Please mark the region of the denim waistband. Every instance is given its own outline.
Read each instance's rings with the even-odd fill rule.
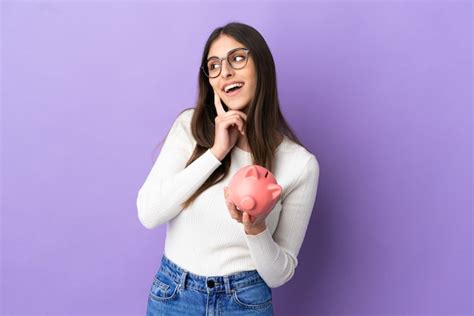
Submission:
[[[188,271],[179,266],[163,254],[161,261],[161,265],[157,273],[163,273],[172,279],[184,289],[188,287],[203,292],[225,292],[230,295],[234,290],[264,281],[258,273],[257,270],[244,271],[222,276],[204,276],[195,274]]]

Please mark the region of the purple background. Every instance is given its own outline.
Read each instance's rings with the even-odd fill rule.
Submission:
[[[181,110],[194,105],[197,92],[197,73],[204,43],[213,29],[235,19],[253,26],[265,37],[275,57],[282,110],[300,138],[319,160],[321,171],[316,204],[293,280],[273,292],[276,315],[469,315],[473,312],[472,229],[472,8],[470,1],[425,1],[247,2],[192,2],[32,1],[2,2],[2,310],[4,315],[144,315],[148,292],[162,254],[166,226],[149,231],[138,222],[135,206],[137,193],[152,165],[156,148]]]

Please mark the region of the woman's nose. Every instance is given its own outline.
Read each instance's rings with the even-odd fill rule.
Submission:
[[[223,60],[222,63],[221,76],[224,78],[228,77],[233,74],[233,70],[228,63],[227,60]],[[224,65],[225,63],[225,67]]]

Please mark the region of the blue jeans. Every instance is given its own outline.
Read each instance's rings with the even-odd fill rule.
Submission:
[[[178,266],[163,254],[160,267],[155,276],[149,293],[147,309],[147,316],[164,315],[239,315],[273,315],[272,294],[271,288],[267,286],[256,270],[240,272],[224,276],[202,276],[191,273]]]

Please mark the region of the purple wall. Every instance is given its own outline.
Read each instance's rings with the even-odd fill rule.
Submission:
[[[101,1],[3,1],[2,6],[2,285],[3,315],[144,315],[150,285],[162,254],[165,226],[150,231],[140,225],[136,213],[136,195],[152,165],[155,146],[162,140],[179,111],[195,104],[198,66],[205,41],[213,29],[235,19],[250,24],[262,33],[275,56],[282,109],[299,137],[318,158],[322,170],[313,217],[300,255],[295,277],[288,284],[273,290],[276,315],[469,315],[473,312],[472,293],[472,6],[470,1],[392,1],[254,2],[242,1],[225,3]]]

